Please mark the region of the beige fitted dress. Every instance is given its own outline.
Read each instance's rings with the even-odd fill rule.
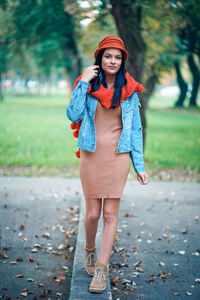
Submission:
[[[124,188],[130,168],[130,157],[129,152],[117,154],[117,148],[122,129],[121,109],[121,105],[114,109],[108,109],[101,105],[100,101],[98,101],[96,109],[95,120],[96,142],[96,147],[95,152],[90,152],[80,149],[80,161],[79,170],[83,193],[85,198],[122,198]]]

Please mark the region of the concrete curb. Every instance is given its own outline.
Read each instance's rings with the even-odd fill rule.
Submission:
[[[80,214],[78,234],[76,248],[74,258],[73,271],[71,283],[71,287],[70,296],[69,300],[88,300],[93,299],[112,300],[112,296],[110,286],[109,271],[108,269],[107,284],[106,290],[103,294],[91,293],[88,290],[92,277],[87,274],[85,270],[85,260],[84,251],[85,241],[84,226],[85,204],[85,200],[83,197],[80,202]],[[102,216],[99,221],[97,236],[96,241],[98,256],[100,252],[101,235],[103,226]]]

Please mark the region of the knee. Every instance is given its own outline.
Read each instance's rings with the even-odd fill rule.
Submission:
[[[113,212],[108,210],[104,210],[103,215],[103,219],[104,223],[109,225],[112,224],[116,223],[118,219],[118,216]]]
[[[97,211],[91,211],[93,212],[88,212],[85,217],[88,222],[91,223],[95,223],[99,220],[100,216],[100,213]]]

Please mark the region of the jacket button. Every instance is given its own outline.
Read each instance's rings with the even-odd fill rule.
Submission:
[[[79,110],[79,106],[77,106],[77,110]]]

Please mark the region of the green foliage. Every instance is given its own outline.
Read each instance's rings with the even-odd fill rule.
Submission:
[[[12,0],[7,3],[3,12],[3,14],[7,17],[0,21],[5,29],[8,23],[9,25],[9,32],[0,33],[0,44],[2,35],[4,39],[9,40],[9,48],[10,54],[9,67],[15,69],[16,63],[17,62],[18,69],[24,76],[28,77],[26,70],[28,70],[30,76],[32,69],[38,69],[39,73],[49,74],[52,68],[68,68],[71,66],[72,62],[65,54],[68,48],[73,48],[74,42],[72,34],[75,25],[73,16],[69,15],[64,9],[63,1],[45,0],[41,1],[29,0]]]

